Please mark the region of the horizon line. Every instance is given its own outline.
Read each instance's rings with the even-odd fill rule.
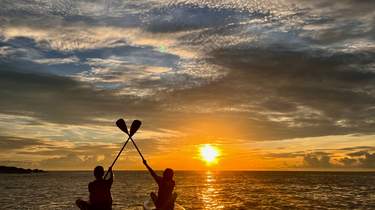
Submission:
[[[301,170],[295,169],[284,170],[272,169],[243,169],[227,170],[229,169],[223,170],[212,170],[208,169],[206,170],[178,169],[174,169],[174,171],[181,172],[375,172],[375,169],[357,169],[353,170],[352,168],[351,170],[345,169],[333,170],[309,169],[299,169]],[[89,169],[78,170],[72,169],[55,169],[49,170],[45,169],[41,169],[41,170],[53,172],[80,172],[93,171]],[[120,169],[118,170],[114,170],[112,171],[125,172],[127,171],[132,172],[137,172],[135,171],[143,172],[143,171],[147,172],[147,170],[141,169]],[[155,171],[163,171],[163,169],[155,169]]]

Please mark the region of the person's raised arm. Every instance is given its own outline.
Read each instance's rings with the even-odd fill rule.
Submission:
[[[108,170],[109,172],[109,176],[110,176],[108,180],[112,185],[113,181],[113,173],[112,168],[111,166]]]
[[[148,165],[146,160],[143,160],[143,162],[146,167],[156,182],[159,184],[159,183],[161,180],[161,179],[149,165]]]

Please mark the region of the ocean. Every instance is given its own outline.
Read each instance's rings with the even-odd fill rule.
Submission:
[[[375,173],[367,172],[261,172],[250,171],[242,172],[217,171],[213,172],[177,171],[175,175],[176,186],[175,190],[178,194],[177,202],[187,209],[370,209],[375,209]],[[91,171],[84,172],[53,172],[34,174],[0,174],[0,209],[77,209],[74,203],[77,198],[88,199],[87,185],[93,178]],[[115,178],[112,190],[112,195],[114,202],[113,209],[142,209],[142,202],[147,199],[150,192],[156,190],[156,186],[149,174],[144,171],[115,171]]]

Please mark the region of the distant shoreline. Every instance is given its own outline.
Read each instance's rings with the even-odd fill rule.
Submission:
[[[42,173],[46,172],[46,171],[38,169],[27,169],[15,167],[7,166],[0,166],[0,173],[14,173],[21,174],[38,173]]]

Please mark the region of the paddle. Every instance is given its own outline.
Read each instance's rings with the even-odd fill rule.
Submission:
[[[141,125],[141,121],[137,120],[134,120],[130,129],[130,132],[127,131],[125,121],[123,119],[119,119],[116,123],[117,126],[124,132],[129,135],[129,137],[135,147],[142,159],[143,161],[144,159],[144,158],[142,154],[136,144],[132,138],[132,137],[137,130]]]
[[[131,138],[136,132],[140,127],[141,125],[141,121],[137,120],[134,120],[132,124],[131,123],[130,132],[129,134],[125,121],[122,119],[118,119],[116,122],[117,127],[118,127],[124,132],[127,134],[128,134],[128,138],[111,165],[110,168],[112,168],[115,163],[126,146],[128,142]],[[103,178],[105,179],[109,172],[108,170]]]

